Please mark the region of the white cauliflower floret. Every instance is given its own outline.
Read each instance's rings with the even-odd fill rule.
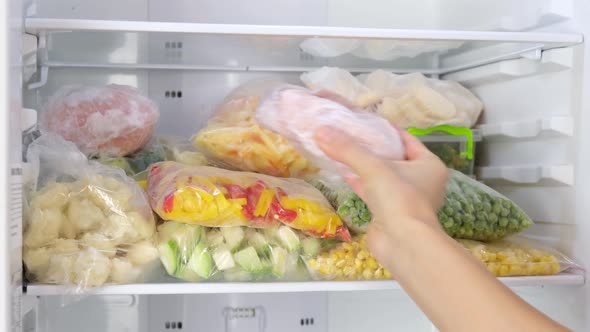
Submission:
[[[109,276],[111,271],[111,260],[95,248],[90,247],[85,250],[80,252],[77,256],[74,263],[74,283],[82,287],[95,287],[100,286],[105,283]]]
[[[90,184],[86,187],[84,191],[86,195],[92,202],[105,211],[114,210],[120,212],[127,211],[129,204],[133,197],[133,193],[129,185],[123,182],[108,177],[96,176],[90,180]]]
[[[68,254],[77,253],[79,250],[78,241],[71,239],[63,239],[59,238],[54,241],[49,248],[53,254]]]
[[[36,248],[51,243],[58,238],[62,222],[65,217],[60,209],[54,208],[49,209],[34,209],[31,214],[29,223],[24,235],[24,245],[31,248]]]
[[[130,246],[127,252],[126,257],[129,261],[135,265],[140,266],[146,264],[155,260],[159,257],[159,253],[157,248],[149,241],[143,241]]]
[[[139,268],[133,266],[128,260],[121,258],[114,258],[112,261],[112,266],[111,271],[110,280],[115,283],[128,283],[133,282],[137,280],[141,272]]]
[[[78,232],[83,232],[90,231],[99,227],[101,223],[105,220],[105,216],[101,209],[87,199],[78,200],[80,199],[75,199],[70,202],[67,211],[68,218],[71,224],[74,225]]]
[[[61,183],[57,183],[53,182],[49,183],[39,191],[34,194],[31,201],[31,207],[39,209],[48,209],[53,208],[60,209],[64,207],[68,200],[70,194],[70,190],[67,184]]]
[[[30,249],[26,247],[23,250],[23,260],[27,270],[35,276],[35,279],[45,278],[46,273],[49,266],[50,259],[51,253],[47,247],[43,247],[34,249]]]
[[[151,215],[148,219],[144,218],[140,213],[134,211],[127,214],[129,220],[131,224],[136,231],[138,236],[137,240],[151,239],[155,232],[155,221]]]
[[[100,232],[113,241],[118,244],[129,244],[137,242],[138,237],[139,237],[137,232],[133,226],[127,215],[111,214],[106,220],[100,229]]]
[[[92,247],[97,249],[106,256],[111,258],[115,256],[117,251],[116,244],[115,242],[107,237],[103,234],[97,233],[85,233],[82,237],[80,241],[82,246],[87,247]]]
[[[61,255],[51,255],[50,257],[48,270],[45,276],[38,276],[40,282],[52,283],[61,284],[68,284],[74,282],[74,270],[75,262],[77,254],[65,254]]]

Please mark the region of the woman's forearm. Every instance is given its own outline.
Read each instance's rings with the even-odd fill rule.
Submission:
[[[441,331],[565,331],[565,329],[526,303],[496,279],[489,272],[455,241],[442,232],[420,221],[411,221],[405,224],[402,237],[397,237],[398,241],[391,241],[391,253],[384,262],[401,285]]]

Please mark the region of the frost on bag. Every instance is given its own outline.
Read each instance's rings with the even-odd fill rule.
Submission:
[[[275,87],[284,83],[271,80],[255,80],[241,86],[231,93],[221,104],[206,126],[195,135],[193,143],[196,147],[204,152],[212,164],[230,168],[261,173],[275,176],[304,178],[317,173],[317,169],[307,160],[298,153],[284,137],[260,126],[255,119],[256,110],[265,96]]]
[[[521,231],[533,224],[532,220],[512,201],[485,185],[457,171],[449,169],[450,178],[447,184],[443,206],[438,210],[438,219],[444,230],[452,237],[466,239],[488,241],[497,240]]]
[[[89,156],[122,157],[138,150],[148,143],[153,133],[159,114],[157,105],[130,86],[116,85],[104,86],[69,86],[61,88],[44,106],[41,124],[44,130],[58,134],[66,139],[75,143],[82,152]]]
[[[491,243],[485,243],[469,240],[458,240],[475,258],[484,264],[489,271],[497,277],[516,276],[530,276],[553,275],[572,268],[578,268],[578,265],[564,255],[555,250],[546,247],[540,244],[523,237],[519,236],[500,241]]]
[[[155,222],[143,190],[119,169],[90,161],[71,143],[56,135],[43,135],[31,144],[28,151],[28,159],[36,169],[36,181],[26,203],[23,257],[29,282],[74,285],[77,292],[108,283],[127,283],[137,281],[151,262],[157,262],[158,253],[153,241],[155,230]]]
[[[320,178],[336,183],[342,182],[342,178],[338,175],[340,170],[354,176],[352,171],[345,166],[328,158],[318,146],[314,138],[316,131],[323,126],[329,126],[338,128],[356,139],[357,143],[380,158],[392,160],[404,160],[405,154],[399,133],[390,123],[376,115],[366,112],[355,112],[334,101],[316,96],[309,90],[295,86],[287,85],[274,90],[258,109],[255,119],[264,126],[287,138],[291,144],[315,165],[321,169]]]
[[[360,78],[365,86],[371,91],[382,97],[381,101],[376,108],[376,112],[390,121],[404,128],[414,127],[425,128],[444,124],[465,127],[473,127],[477,120],[483,108],[481,101],[468,90],[456,82],[452,81],[426,78],[420,73],[415,73],[404,75],[398,75],[382,70],[378,70]]]
[[[257,229],[239,226],[216,228],[212,228],[172,221],[167,221],[158,226],[158,249],[160,253],[160,258],[168,274],[183,280],[193,282],[209,280],[242,281],[281,280],[303,280],[310,279],[303,259],[310,259],[317,256],[322,246],[322,240],[307,236],[287,226],[281,226],[265,229]]]
[[[302,180],[277,178],[256,173],[238,172],[211,167],[192,167],[174,162],[164,162],[153,165],[150,169],[147,182],[147,192],[152,209],[163,219],[212,227],[245,226],[260,228],[269,228],[276,227],[281,223],[316,237],[349,240],[350,234],[330,205],[320,192]]]

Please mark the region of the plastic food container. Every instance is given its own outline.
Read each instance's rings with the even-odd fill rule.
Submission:
[[[424,129],[416,128],[409,128],[408,132],[420,138],[427,148],[435,154],[450,168],[461,172],[469,176],[474,176],[475,152],[476,143],[480,142],[482,138],[478,130],[464,127],[457,127],[446,125],[442,125]]]

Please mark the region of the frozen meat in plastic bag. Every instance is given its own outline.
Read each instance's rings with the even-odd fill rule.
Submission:
[[[235,89],[220,105],[205,127],[198,132],[193,139],[193,143],[199,150],[203,151],[211,164],[236,169],[261,173],[276,176],[306,178],[316,174],[318,170],[293,147],[285,137],[261,126],[255,119],[256,110],[266,95],[276,87],[285,83],[269,79],[261,79],[248,82]]]
[[[58,134],[70,141],[74,142],[84,154],[91,156],[121,157],[141,149],[144,145],[148,143],[153,133],[159,114],[156,104],[132,87],[112,84],[104,86],[66,86],[61,89],[44,105],[42,117],[42,129]]]
[[[474,126],[483,108],[482,102],[472,93],[458,83],[453,81],[426,78],[420,73],[415,73],[404,75],[398,75],[382,70],[377,70],[367,75],[363,75],[359,78],[367,88],[382,97],[381,103],[377,105],[376,112],[385,118],[403,128],[415,127],[420,128],[426,128],[444,124],[457,126],[470,127]]]
[[[35,169],[35,182],[31,187],[32,191],[26,193],[25,223],[23,239],[23,258],[29,281],[73,286],[76,292],[107,283],[125,283],[137,281],[152,267],[153,262],[157,263],[158,253],[154,243],[155,221],[143,190],[120,169],[103,165],[94,161],[90,161],[70,142],[57,135],[49,134],[40,137],[30,145],[27,157]]]
[[[295,179],[278,178],[256,173],[240,172],[205,166],[190,166],[170,161],[156,164],[151,167],[148,175],[147,190],[150,203],[154,211],[163,219],[195,224],[212,227],[247,226],[259,228],[272,228],[281,223],[314,236],[324,238],[350,239],[350,234],[323,195],[312,186],[301,180]]]
[[[335,127],[356,138],[357,142],[369,151],[382,158],[393,160],[401,160],[405,158],[405,151],[398,131],[386,120],[374,114],[367,112],[355,112],[332,100],[320,97],[308,90],[300,87],[287,85],[276,89],[270,95],[260,106],[256,114],[256,120],[264,126],[285,137],[309,160],[323,171],[319,176],[328,181],[342,181],[338,171],[342,171],[354,177],[353,171],[340,163],[333,160],[326,156],[316,143],[314,136],[317,130],[323,126]]]

